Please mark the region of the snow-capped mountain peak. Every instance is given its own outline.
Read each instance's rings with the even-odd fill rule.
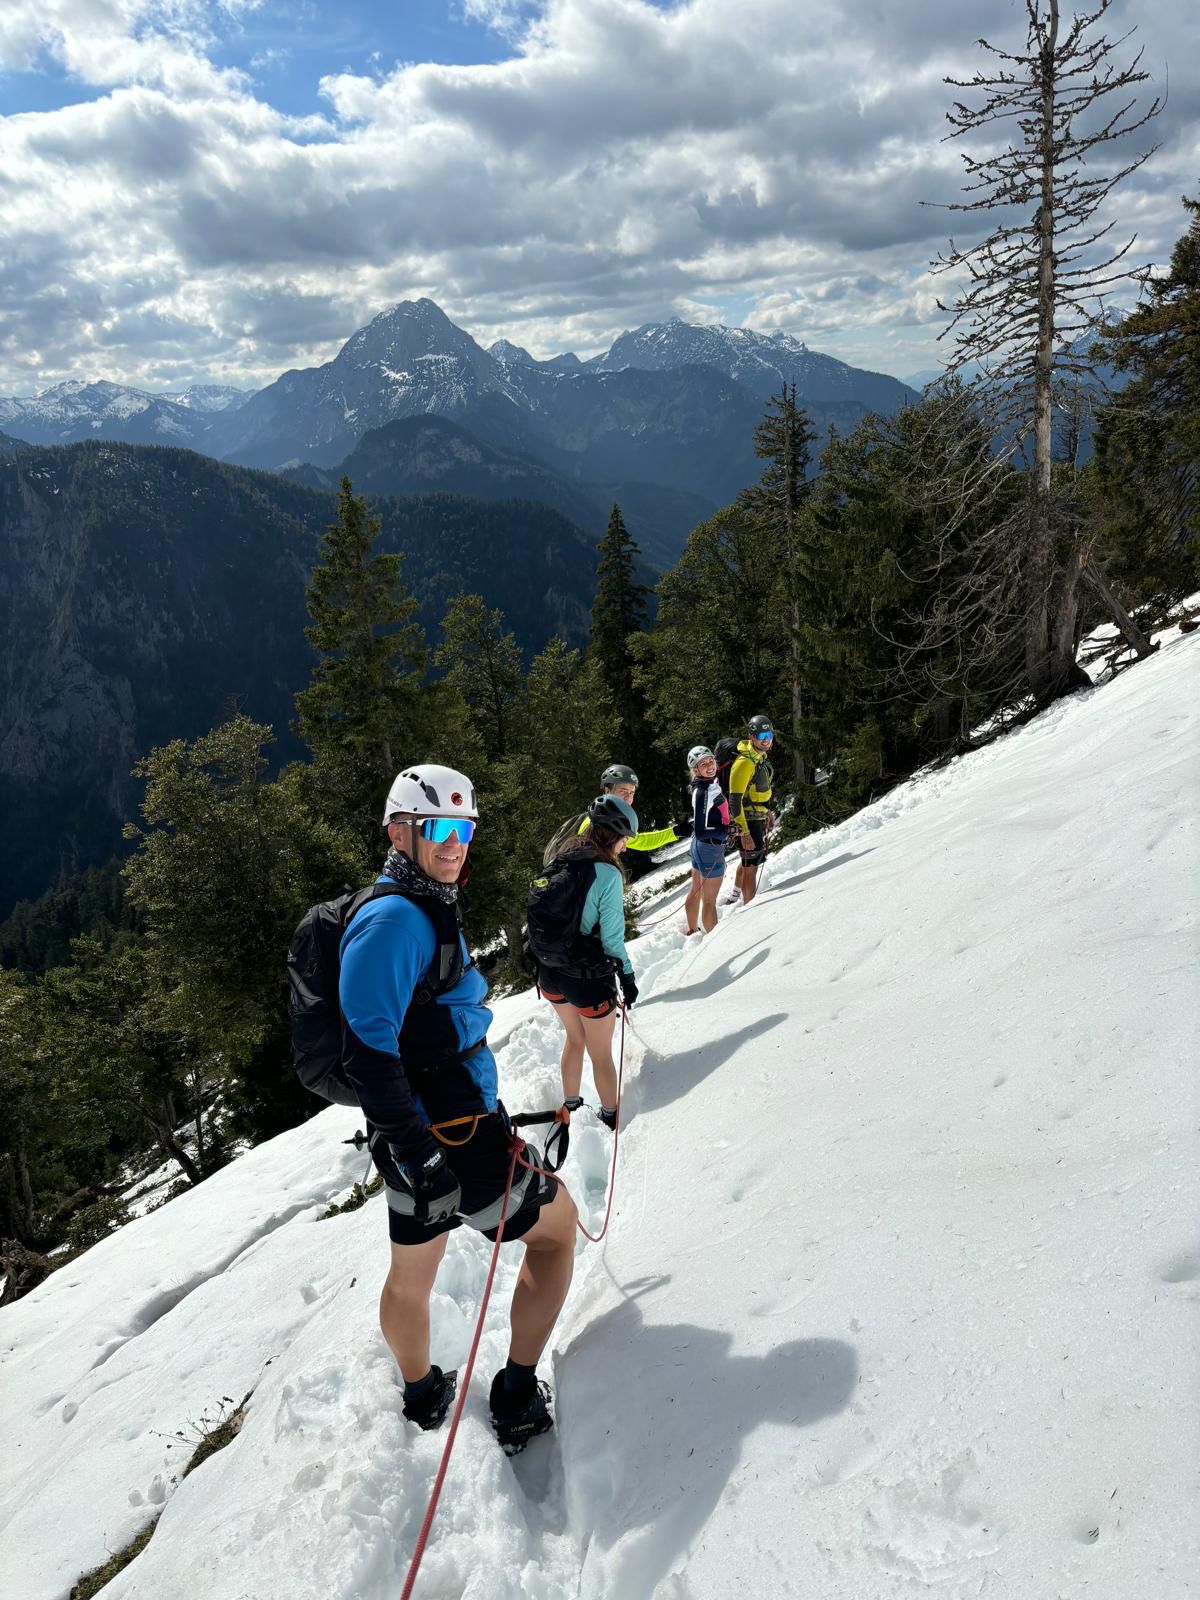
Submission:
[[[520,365],[534,367],[540,363],[523,347],[514,344],[506,339],[498,339],[488,349],[488,353],[504,365]]]
[[[594,366],[604,372],[632,367],[660,371],[695,364],[714,367],[761,397],[777,392],[784,383],[795,384],[799,401],[857,400],[866,408],[894,411],[898,405],[917,398],[895,377],[859,370],[833,357],[811,351],[802,340],[781,329],[766,335],[747,328],[730,328],[720,324],[694,325],[673,317],[668,322],[648,324],[620,336]]]

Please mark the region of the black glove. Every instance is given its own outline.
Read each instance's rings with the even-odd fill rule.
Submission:
[[[430,1138],[418,1150],[403,1157],[393,1149],[402,1174],[413,1194],[415,1219],[424,1223],[434,1223],[449,1219],[458,1210],[461,1203],[460,1185],[442,1149]]]
[[[624,1002],[626,1009],[632,1008],[638,997],[638,990],[634,974],[622,972],[619,979]]]
[[[690,817],[682,821],[672,825],[677,839],[686,839],[692,837],[694,830],[694,820]]]

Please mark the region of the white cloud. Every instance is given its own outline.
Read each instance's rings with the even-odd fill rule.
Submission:
[[[0,118],[0,191],[3,201],[0,391],[78,373],[152,384],[195,374],[252,382],[328,356],[358,324],[394,299],[427,293],[485,342],[501,333],[539,353],[600,348],[625,327],[671,313],[707,322],[736,296],[752,326],[787,329],[846,358],[903,370],[930,364],[934,285],[921,274],[953,220],[919,201],[954,199],[962,179],[956,149],[940,142],[950,93],[939,81],[951,68],[974,70],[973,39],[1009,28],[1016,11],[1003,0],[963,0],[950,21],[941,0],[814,0],[799,17],[792,0],[694,0],[668,7],[637,0],[463,0],[462,13],[513,38],[511,59],[485,66],[402,65],[389,74],[340,72],[321,81],[327,117],[285,117],[269,104],[270,87],[213,63],[215,31],[254,0],[8,0],[0,13],[0,62],[17,71],[47,58],[99,96],[62,110]],[[1120,209],[1150,255],[1165,256],[1181,226],[1179,192],[1193,192],[1200,163],[1200,106],[1173,82],[1163,151],[1124,189]],[[1140,28],[1149,66],[1200,54],[1200,28],[1183,0],[1163,0]]]

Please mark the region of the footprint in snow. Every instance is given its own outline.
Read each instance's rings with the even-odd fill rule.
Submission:
[[[974,1503],[968,1484],[974,1475],[974,1457],[969,1451],[944,1468],[933,1483],[909,1481],[886,1487],[864,1514],[864,1543],[887,1569],[911,1576],[927,1584],[950,1582],[965,1574],[981,1558],[995,1553],[1001,1544],[992,1516]]]

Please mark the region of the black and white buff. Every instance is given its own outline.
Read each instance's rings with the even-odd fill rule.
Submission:
[[[435,897],[450,905],[458,899],[459,888],[458,883],[441,883],[429,876],[410,858],[392,846],[383,867],[383,874],[396,882],[403,888],[415,894]]]

